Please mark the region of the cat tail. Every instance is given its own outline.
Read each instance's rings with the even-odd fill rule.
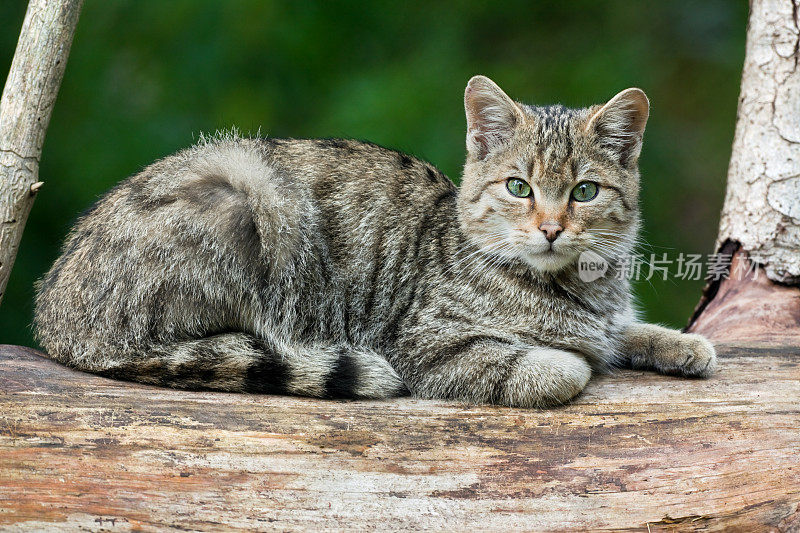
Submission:
[[[108,377],[183,389],[199,389],[274,394],[289,394],[322,398],[387,398],[408,394],[408,390],[399,376],[383,357],[371,350],[344,346],[318,347],[298,347],[265,340],[243,333],[227,333],[200,339],[184,341],[169,345],[154,347],[115,363],[99,373]]]

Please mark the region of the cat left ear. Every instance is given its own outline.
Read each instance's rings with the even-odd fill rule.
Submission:
[[[585,131],[595,135],[599,144],[610,149],[618,154],[621,164],[625,167],[635,164],[640,154],[643,134],[649,114],[649,101],[643,90],[636,88],[629,88],[619,93],[592,115],[586,126]]]
[[[465,91],[465,108],[468,128],[467,133],[467,151],[482,160],[493,150],[505,144],[511,137],[515,127],[523,121],[524,116],[518,105],[498,86],[490,79],[484,76],[474,76],[469,82]]]

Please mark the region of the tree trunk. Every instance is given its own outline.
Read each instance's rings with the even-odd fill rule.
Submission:
[[[26,221],[38,189],[42,183],[38,181],[38,167],[46,131],[65,68],[81,6],[83,0],[30,0],[11,67],[0,102],[0,302],[5,291]]]
[[[799,0],[752,0],[735,135],[728,175],[727,189],[716,246],[719,266],[730,270],[727,278],[709,282],[688,328],[718,340],[768,341],[778,335],[800,341],[800,236],[800,51]]]

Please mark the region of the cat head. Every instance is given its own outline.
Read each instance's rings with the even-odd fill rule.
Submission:
[[[622,91],[605,104],[583,109],[570,109],[560,106],[535,107],[514,102],[494,82],[483,76],[474,76],[464,92],[467,123],[467,157],[459,193],[459,223],[467,237],[490,256],[523,262],[538,272],[556,272],[576,263],[580,253],[590,250],[609,259],[628,252],[638,232],[639,157],[644,129],[649,113],[649,102],[643,91],[633,88]]]

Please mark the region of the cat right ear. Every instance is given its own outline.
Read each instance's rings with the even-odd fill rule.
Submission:
[[[621,164],[626,167],[633,165],[637,162],[641,150],[643,133],[649,114],[649,101],[643,90],[636,88],[629,88],[619,93],[592,115],[588,121],[585,129],[586,133],[593,133],[601,146],[606,147],[617,154]]]
[[[516,126],[523,121],[524,116],[518,105],[506,95],[500,87],[487,77],[478,75],[471,78],[465,90],[465,107],[467,122],[467,137],[466,142],[468,152],[480,160],[484,159],[491,151],[505,144],[511,137]]]

